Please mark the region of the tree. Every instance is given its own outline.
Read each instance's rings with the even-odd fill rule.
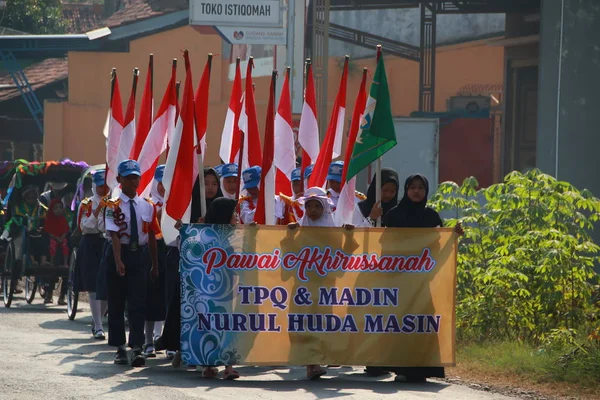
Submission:
[[[56,34],[65,33],[67,28],[67,24],[63,17],[61,4],[60,0],[8,0],[6,4],[4,21],[3,25],[13,29],[33,34]]]

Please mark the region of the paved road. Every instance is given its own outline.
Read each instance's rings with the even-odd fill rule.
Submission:
[[[133,369],[112,365],[113,351],[104,342],[98,343],[90,338],[89,327],[91,317],[86,303],[74,322],[68,321],[63,307],[42,305],[38,299],[30,306],[19,298],[10,310],[0,307],[0,399],[132,399],[139,400],[158,399],[162,400],[179,399],[283,399],[287,400],[306,399],[450,399],[473,400],[508,399],[507,397],[473,390],[466,387],[435,382],[419,385],[394,382],[391,378],[378,380],[362,376],[361,369],[340,368],[331,370],[325,378],[317,382],[305,381],[303,368],[240,367],[241,379],[234,382],[202,379],[199,372],[186,371],[185,368],[173,369],[163,356],[149,361],[147,368]]]

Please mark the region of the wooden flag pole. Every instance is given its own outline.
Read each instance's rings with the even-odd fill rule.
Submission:
[[[381,172],[382,168],[382,159],[383,158],[379,157],[376,162],[376,202],[381,208],[381,204],[382,180]],[[377,44],[377,55],[376,57],[377,63],[382,55],[382,46]],[[378,216],[376,223],[376,227],[381,227],[382,218]]]

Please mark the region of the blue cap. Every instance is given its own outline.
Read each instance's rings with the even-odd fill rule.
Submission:
[[[106,173],[105,169],[98,169],[100,170],[96,170],[92,177],[92,181],[94,185],[99,186],[104,186],[106,182],[105,181],[105,177]]]
[[[234,177],[238,177],[238,165],[234,163],[230,163],[232,164],[225,164],[221,166],[221,177],[223,178]]]
[[[134,160],[126,160],[121,162],[118,166],[118,175],[122,177],[133,175],[141,176],[141,172],[139,164]]]
[[[293,170],[291,176],[291,181],[298,181],[302,180],[301,172],[301,168],[297,168]]]
[[[304,174],[304,179],[308,179],[311,175],[314,169],[315,165],[314,164],[312,165],[308,165],[310,166],[306,167]]]
[[[331,162],[326,179],[336,181],[341,183],[342,179],[342,175],[344,166],[344,162],[342,161],[336,161],[332,163]]]
[[[154,178],[157,182],[162,182],[164,174],[165,166],[166,165],[158,165],[155,171]]]
[[[260,166],[254,166],[247,169],[243,172],[244,189],[254,188],[259,186],[262,170]]]

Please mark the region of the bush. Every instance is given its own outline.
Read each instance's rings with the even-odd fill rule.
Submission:
[[[600,201],[587,190],[580,191],[567,182],[558,181],[536,169],[524,174],[515,171],[506,176],[504,182],[477,191],[478,184],[474,177],[466,179],[461,186],[451,182],[441,183],[430,204],[438,211],[453,212],[454,219],[447,221],[451,227],[459,219],[465,226],[465,236],[460,240],[458,260],[457,337],[463,340],[481,340],[494,339],[528,341],[541,344],[555,339],[564,341],[583,329],[582,335],[591,333],[597,324],[599,313],[592,301],[594,286],[600,276],[594,271],[600,247],[593,242],[590,236],[594,223],[600,219]]]

